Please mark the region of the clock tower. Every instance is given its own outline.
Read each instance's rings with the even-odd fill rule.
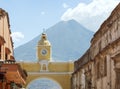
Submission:
[[[44,60],[49,61],[50,61],[51,57],[51,45],[49,41],[47,39],[47,35],[44,33],[42,33],[41,38],[38,43],[37,48],[37,59],[40,61]]]
[[[45,71],[43,72],[48,71],[49,71],[49,70],[48,66],[50,61],[51,61],[51,45],[49,41],[47,39],[47,35],[44,33],[42,33],[41,38],[38,42],[37,49],[37,58],[39,62],[40,66],[40,71]]]

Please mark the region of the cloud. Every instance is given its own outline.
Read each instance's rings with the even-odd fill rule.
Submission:
[[[65,3],[64,2],[62,6],[64,7],[62,8],[68,8],[70,6]]]
[[[13,32],[11,35],[12,38],[14,42],[18,41],[17,42],[21,41],[24,37],[24,35],[20,32]]]
[[[65,20],[66,21],[71,19],[75,19],[76,20],[86,27],[87,28],[93,31],[97,31],[100,26],[103,22],[110,14],[111,12],[119,2],[119,0],[92,0],[92,2],[88,4],[83,3],[79,3],[75,8],[68,8],[68,10],[61,16],[61,20]]]
[[[43,11],[42,10],[41,15],[44,15],[46,13]]]

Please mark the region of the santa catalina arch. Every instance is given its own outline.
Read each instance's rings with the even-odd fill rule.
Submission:
[[[26,86],[23,86],[28,89],[33,89],[34,86],[34,89],[71,89],[71,78],[74,68],[74,62],[70,61],[66,62],[53,62],[52,60],[51,53],[52,55],[51,50],[51,45],[49,41],[47,39],[47,34],[43,33],[41,35],[41,39],[38,41],[36,53],[38,61],[36,62],[22,62],[20,63],[23,69],[27,70],[28,76],[26,82]]]

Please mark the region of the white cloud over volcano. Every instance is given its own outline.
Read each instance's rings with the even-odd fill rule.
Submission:
[[[107,19],[107,18],[110,14],[111,12],[117,5],[120,1],[120,0],[93,0],[91,3],[87,4],[83,3],[79,3],[76,7],[72,8],[68,8],[66,12],[62,15],[61,19],[66,21],[72,19],[74,19],[79,22],[83,25],[89,29],[93,31],[97,31],[98,29],[105,19]]]

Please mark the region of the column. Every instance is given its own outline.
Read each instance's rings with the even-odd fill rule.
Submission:
[[[81,88],[79,89],[85,89],[85,73],[83,68],[81,71]]]
[[[4,60],[5,60],[5,52],[4,45],[1,45],[1,59]]]
[[[116,86],[115,84],[115,89],[120,89],[120,68],[116,68],[115,70],[116,74],[116,84],[115,82]]]

